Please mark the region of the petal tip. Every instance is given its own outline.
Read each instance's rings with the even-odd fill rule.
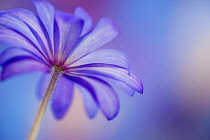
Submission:
[[[116,36],[118,36],[120,34],[120,30],[118,26],[111,18],[108,17],[104,17],[100,19],[101,22],[105,22],[106,24],[110,24],[111,26],[110,25],[111,29],[112,30],[114,31]]]
[[[115,117],[116,119],[116,115],[117,116],[119,111],[117,112],[112,116],[108,116],[106,115],[107,120],[110,121],[114,119]]]

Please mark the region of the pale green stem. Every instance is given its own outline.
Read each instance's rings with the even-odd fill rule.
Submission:
[[[50,98],[53,90],[55,86],[56,82],[57,81],[59,76],[62,72],[62,68],[58,66],[54,66],[53,74],[49,84],[43,100],[42,101],[42,102],[37,115],[32,128],[30,134],[28,138],[28,140],[36,140],[36,139],[40,125],[44,115],[44,113],[48,104]]]

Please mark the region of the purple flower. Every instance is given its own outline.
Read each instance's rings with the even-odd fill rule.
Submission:
[[[119,31],[115,24],[110,19],[105,17],[100,19],[95,27],[91,30],[92,24],[92,19],[85,10],[80,7],[77,7],[73,15],[55,9],[53,5],[46,1],[33,1],[37,11],[37,15],[30,11],[25,9],[15,9],[4,11],[0,11],[0,23],[3,27],[0,30],[0,42],[12,46],[4,51],[0,56],[0,64],[2,65],[1,80],[4,80],[15,75],[30,72],[43,72],[39,85],[39,97],[43,97],[49,81],[53,69],[60,69],[62,73],[53,92],[52,103],[51,105],[54,116],[58,119],[60,119],[64,116],[71,104],[74,92],[74,87],[78,86],[84,100],[84,105],[88,116],[92,118],[95,116],[99,108],[100,108],[105,116],[110,120],[116,116],[119,110],[119,100],[113,87],[112,83],[114,83],[125,90],[128,94],[133,95],[135,91],[142,93],[143,89],[141,80],[133,73],[129,69],[126,56],[122,52],[111,49],[104,49],[96,50],[113,39],[118,35]]]

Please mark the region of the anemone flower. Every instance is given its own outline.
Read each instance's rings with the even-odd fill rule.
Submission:
[[[45,110],[50,98],[52,101],[52,111],[56,119],[61,119],[66,113],[71,104],[74,93],[74,85],[80,88],[84,102],[84,106],[88,116],[92,119],[96,114],[99,108],[109,121],[117,115],[119,108],[119,100],[114,89],[114,85],[119,85],[118,87],[123,88],[128,94],[133,95],[135,91],[142,93],[143,89],[141,80],[133,73],[129,69],[127,58],[122,52],[112,49],[104,49],[96,50],[113,39],[118,35],[119,31],[116,25],[109,18],[105,17],[100,19],[95,27],[91,29],[92,23],[92,19],[86,11],[80,7],[76,8],[74,14],[69,14],[55,9],[53,5],[46,1],[33,1],[37,14],[25,9],[15,9],[3,11],[0,11],[0,25],[2,26],[0,29],[0,43],[6,44],[12,46],[2,52],[0,56],[0,63],[2,67],[1,76],[1,81],[16,75],[31,72],[44,72],[39,83],[39,97],[43,99],[37,116],[29,138],[31,140],[35,139]]]

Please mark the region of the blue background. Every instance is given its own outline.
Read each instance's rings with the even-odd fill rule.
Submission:
[[[63,120],[57,121],[54,119],[49,108],[47,110],[38,136],[38,140],[144,140],[210,140],[210,134],[210,63],[210,2],[207,0],[109,0],[49,0],[57,9],[72,13],[76,6],[81,6],[88,11],[93,18],[95,23],[103,16],[111,17],[118,25],[121,31],[121,35],[113,41],[103,47],[106,48],[114,48],[122,51],[126,53],[130,59],[131,68],[143,81],[145,90],[143,95],[136,93],[134,98],[122,93],[118,93],[121,103],[121,108],[117,117],[111,121],[107,121],[100,111],[94,120],[88,119],[84,111],[83,104],[80,94],[77,92],[72,106]],[[29,133],[40,104],[35,94],[40,73],[34,73],[17,76],[0,83],[0,140],[11,140],[26,139]],[[0,9],[23,8],[35,10],[30,0],[0,0]]]

